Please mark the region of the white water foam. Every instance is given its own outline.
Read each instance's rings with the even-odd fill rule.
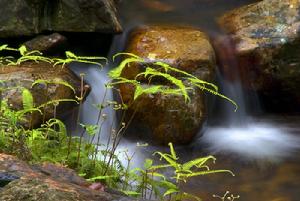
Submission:
[[[223,153],[225,152],[233,154],[237,154],[243,157],[250,159],[259,159],[275,161],[291,156],[296,152],[300,150],[300,138],[292,133],[289,133],[288,129],[278,127],[278,125],[274,125],[265,123],[253,122],[248,122],[247,124],[241,127],[212,127],[207,129],[200,141],[202,143],[209,144],[209,151],[213,153]]]

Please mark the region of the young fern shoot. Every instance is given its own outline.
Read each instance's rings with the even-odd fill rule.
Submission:
[[[28,51],[25,45],[22,45],[21,47],[17,49],[21,56],[21,57],[17,59],[17,61],[10,60],[8,61],[8,65],[19,65],[23,63],[24,62],[28,61],[41,62],[51,63],[53,62],[52,59],[49,58],[41,55],[44,55],[39,51],[36,50],[32,51]]]
[[[58,65],[62,65],[63,67],[67,64],[74,62],[77,62],[91,64],[98,65],[99,67],[103,67],[103,65],[99,62],[95,62],[98,60],[104,60],[107,64],[107,58],[103,57],[99,57],[83,56],[78,56],[73,53],[74,52],[67,51],[65,52],[66,58],[66,59],[55,58],[54,61],[55,61],[54,66]]]

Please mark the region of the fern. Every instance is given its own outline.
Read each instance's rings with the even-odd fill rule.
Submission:
[[[164,153],[160,152],[155,152],[154,155],[158,154],[159,156],[160,154],[160,160],[164,159],[167,163],[167,165],[158,167],[154,167],[157,169],[160,168],[173,167],[174,169],[175,174],[174,179],[175,177],[177,181],[181,180],[185,182],[191,177],[192,177],[209,174],[220,173],[230,173],[233,177],[234,175],[231,171],[227,170],[210,170],[208,166],[203,164],[208,162],[209,160],[213,160],[214,163],[216,159],[212,156],[209,156],[192,160],[183,164],[178,163],[178,159],[172,143],[169,143],[170,151],[171,154]],[[192,168],[201,169],[201,170],[202,171],[194,171]],[[201,168],[205,168],[205,170],[203,170]]]
[[[37,107],[38,109],[43,108],[50,105],[57,105],[62,102],[73,102],[77,104],[79,104],[78,101],[77,101],[73,99],[58,99],[56,100],[52,100],[42,104]]]
[[[34,106],[33,101],[33,97],[31,93],[28,89],[24,88],[22,92],[22,93],[23,109],[25,110],[29,110],[33,108]]]
[[[73,53],[69,51],[65,51],[66,59],[55,58],[54,61],[54,66],[58,65],[62,65],[63,68],[66,64],[68,64],[73,62],[77,62],[91,64],[97,65],[101,67],[103,67],[104,66],[100,63],[95,61],[96,60],[105,60],[107,63],[107,59],[104,57],[88,57],[78,56]]]
[[[186,102],[190,100],[186,87],[181,80],[178,79],[174,77],[167,73],[162,73],[152,68],[148,67],[147,67],[145,71],[146,72],[140,73],[136,76],[136,78],[143,75],[146,78],[148,75],[150,80],[154,77],[156,76],[164,78],[169,81],[173,84],[178,87],[178,88],[181,92],[182,96],[183,95]]]
[[[42,56],[42,54],[41,52],[36,50],[32,51],[28,51],[26,47],[27,46],[22,45],[18,50],[21,56],[22,57],[18,58],[16,62],[15,62],[11,60],[8,63],[8,65],[19,65],[23,63],[24,62],[28,61],[32,61],[37,62],[37,63],[41,61],[42,62],[52,63],[53,62],[50,58]]]
[[[69,51],[66,51],[65,54],[66,58],[51,58],[43,56],[42,52],[36,50],[30,51],[29,52],[25,45],[20,46],[18,49],[7,47],[9,46],[5,44],[0,46],[0,51],[10,51],[19,52],[20,56],[19,58],[15,59],[16,58],[10,56],[6,57],[0,57],[0,65],[14,65],[12,66],[20,65],[23,63],[28,61],[41,62],[51,63],[53,66],[60,65],[63,67],[67,64],[74,62],[78,62],[83,63],[98,65],[98,66],[102,67],[102,65],[99,61],[98,63],[97,60],[103,60],[107,63],[107,59],[104,57],[79,56],[78,56],[73,53]]]
[[[219,97],[233,104],[235,108],[234,111],[238,110],[238,106],[235,101],[224,95],[220,93],[218,87],[214,84],[200,79],[186,72],[173,67],[168,64],[159,61],[152,64],[156,66],[157,70],[151,67],[146,67],[145,71],[138,74],[136,76],[134,79],[127,79],[122,76],[122,72],[126,67],[130,67],[130,63],[138,63],[142,65],[147,65],[148,63],[143,59],[131,53],[118,53],[113,58],[114,61],[117,56],[127,56],[117,67],[113,69],[108,73],[109,77],[114,81],[109,84],[111,86],[122,84],[132,84],[135,88],[134,97],[134,101],[140,96],[144,94],[151,94],[160,93],[164,95],[180,95],[184,97],[185,102],[191,101],[190,99],[188,91],[195,87]],[[153,77],[159,77],[164,79],[168,81],[172,86],[163,85],[151,86],[146,87],[136,80],[141,76],[147,79],[150,84]],[[178,78],[173,76],[174,73],[178,74]]]
[[[113,62],[117,56],[125,55],[130,57],[125,59],[115,68],[111,70],[108,74],[112,79],[116,79],[121,78],[121,74],[125,67],[129,67],[130,63],[139,62],[143,62],[145,61],[141,58],[133,54],[129,53],[119,53],[113,56]]]
[[[57,84],[62,85],[70,89],[74,92],[75,95],[76,93],[76,91],[73,86],[68,83],[68,82],[61,80],[53,80],[49,81],[51,80],[37,79],[39,80],[35,80],[32,84],[31,87],[33,87],[38,84],[46,84],[44,85],[53,84]]]

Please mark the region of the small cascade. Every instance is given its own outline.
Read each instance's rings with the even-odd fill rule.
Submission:
[[[114,63],[111,61],[114,55],[122,51],[124,47],[127,36],[128,31],[124,31],[122,35],[115,36],[113,41],[109,52],[107,57],[109,61],[109,63],[101,68],[95,65],[80,64],[76,64],[72,65],[71,70],[79,76],[83,74],[84,75],[84,79],[91,87],[91,91],[80,109],[80,118],[79,122],[86,125],[97,125],[101,128],[99,134],[96,134],[94,141],[95,145],[100,138],[99,143],[105,146],[99,149],[105,148],[108,143],[112,143],[112,140],[110,138],[113,130],[117,129],[119,123],[118,122],[117,113],[111,105],[102,110],[99,116],[99,106],[97,109],[97,105],[101,104],[105,104],[117,100],[118,98],[114,96],[113,90],[110,88],[106,88],[105,86],[110,80],[107,74],[111,68],[115,67],[114,64],[118,62],[118,60]],[[127,162],[126,158],[122,154],[126,152],[128,156],[136,155],[132,160],[132,164],[135,166],[141,166],[144,160],[144,154],[140,150],[146,147],[142,147],[137,146],[137,142],[134,142],[122,137],[121,139],[121,143],[119,144],[115,153],[119,155],[119,159],[125,166]],[[75,132],[75,135],[79,135],[83,131],[81,127],[74,125],[72,129],[73,133]],[[88,135],[83,135],[86,137]],[[151,150],[150,156],[152,152]]]
[[[293,135],[284,127],[280,128],[279,126],[269,122],[267,123],[257,117],[250,116],[247,109],[254,111],[260,110],[258,99],[255,98],[252,94],[248,96],[247,95],[242,86],[242,81],[240,75],[240,68],[235,52],[235,48],[229,37],[225,36],[222,36],[215,39],[214,45],[218,60],[219,70],[217,73],[219,77],[218,79],[222,90],[222,93],[234,100],[240,106],[235,113],[231,105],[222,100],[220,102],[222,110],[222,126],[209,126],[200,140],[200,143],[208,144],[209,150],[214,153],[228,153],[241,154],[244,158],[255,159],[264,159],[277,161],[289,156],[296,150],[300,148],[300,140],[298,136]],[[249,99],[245,97],[253,97]]]
[[[241,127],[246,125],[247,112],[246,111],[245,94],[242,88],[241,80],[240,75],[240,71],[236,57],[235,47],[233,42],[228,36],[224,35],[225,36],[219,36],[212,40],[213,44],[217,57],[217,62],[219,67],[216,71],[217,79],[219,82],[220,87],[223,91],[226,96],[231,98],[236,102],[238,106],[238,110],[234,111],[232,105],[228,103],[222,104],[222,108],[223,116],[225,116],[223,123],[232,124],[236,126],[241,126]]]
[[[115,101],[114,100],[113,92],[111,88],[107,88],[106,85],[110,80],[107,74],[112,67],[112,61],[102,67],[94,65],[80,64],[76,64],[72,65],[72,69],[78,76],[83,75],[86,82],[90,85],[92,89],[87,98],[82,106],[80,113],[80,123],[84,124],[93,125],[97,125],[101,127],[101,131],[100,134],[103,141],[108,140],[111,130],[115,128],[117,124],[116,121],[116,113],[111,106],[105,107],[100,114],[99,109],[100,104],[106,104],[109,102]],[[125,40],[126,34],[121,34],[123,35],[115,36],[113,41],[109,52],[107,57],[109,61],[112,59],[113,55],[121,51]]]
[[[92,90],[82,106],[80,113],[80,123],[88,125],[97,125],[101,124],[101,130],[100,134],[102,138],[107,139],[110,132],[115,122],[115,112],[112,108],[108,107],[103,109],[100,115],[99,112],[100,110],[96,106],[102,103],[106,103],[108,101],[112,101],[113,97],[111,89],[107,89],[104,85],[108,82],[107,71],[106,67],[100,70],[99,66],[92,65],[88,66],[84,65],[73,65],[72,69],[77,75],[84,74],[84,79],[88,81],[88,83],[92,86]]]

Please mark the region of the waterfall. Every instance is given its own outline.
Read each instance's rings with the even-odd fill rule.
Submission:
[[[234,112],[231,105],[223,101],[218,103],[222,105],[217,108],[222,108],[223,112],[222,119],[222,126],[208,126],[203,136],[197,144],[197,146],[208,145],[209,152],[218,153],[241,154],[244,158],[255,159],[264,159],[277,161],[281,159],[289,156],[296,150],[300,148],[300,138],[290,133],[287,129],[258,118],[250,116],[248,110],[260,110],[258,99],[252,94],[248,96],[242,86],[240,74],[239,70],[243,67],[238,64],[234,46],[227,36],[223,36],[214,39],[214,44],[218,60],[219,72],[217,72],[222,91],[222,93],[231,98],[238,104],[239,108],[237,112]],[[248,98],[252,96],[252,100]]]

